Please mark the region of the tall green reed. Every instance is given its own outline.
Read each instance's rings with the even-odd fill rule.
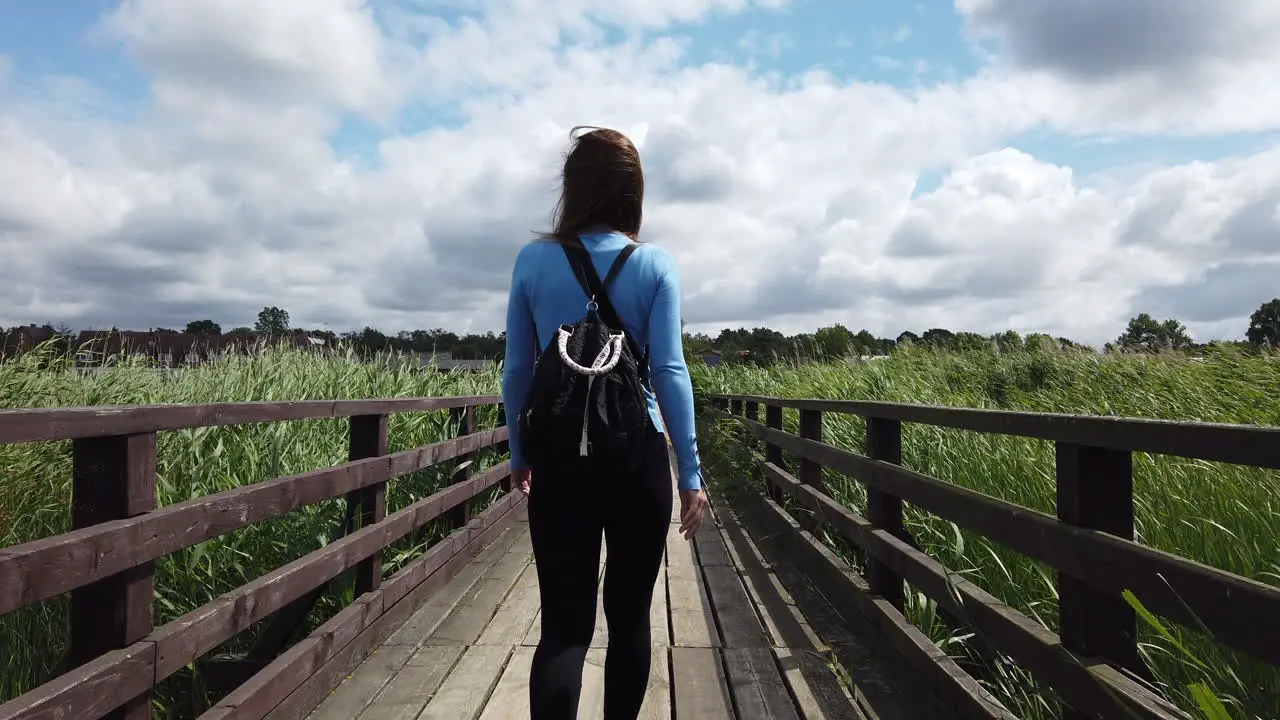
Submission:
[[[792,397],[845,398],[1033,411],[1114,415],[1196,421],[1280,425],[1280,360],[1227,349],[1213,352],[1203,361],[1175,355],[1149,357],[1054,351],[952,353],[915,349],[872,362],[792,366],[692,368],[699,393],[725,392]],[[1142,543],[1269,584],[1280,585],[1280,474],[1260,469],[1135,453],[1136,536]],[[1054,512],[1054,464],[1052,443],[916,425],[904,425],[904,465],[977,491],[1049,513]],[[1165,695],[1189,711],[1205,718],[1199,687],[1213,691],[1232,718],[1280,718],[1280,670],[1236,652],[1191,629],[1140,623],[1141,652]],[[908,505],[907,525],[929,553],[1018,609],[1056,631],[1057,603],[1052,569],[962,529],[948,521]],[[1057,704],[1024,670],[1000,658],[978,657],[968,633],[934,622],[934,604],[912,595],[907,614],[959,661],[985,666],[981,679],[1018,715],[1029,718],[1057,717]],[[865,424],[860,418],[829,413],[824,419],[825,442],[864,453]],[[826,473],[833,495],[850,507],[865,514],[866,491],[857,481]],[[795,412],[783,415],[790,432],[798,430]],[[717,434],[704,424],[702,434],[713,444]]]

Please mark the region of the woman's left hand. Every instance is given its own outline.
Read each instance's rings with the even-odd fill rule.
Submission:
[[[527,496],[530,492],[531,478],[532,473],[531,468],[525,468],[512,471],[512,476],[513,482],[519,489],[523,493]]]

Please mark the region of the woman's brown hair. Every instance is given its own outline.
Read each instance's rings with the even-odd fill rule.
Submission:
[[[641,225],[644,188],[644,179],[638,151],[632,142],[622,133],[612,129],[589,126],[576,126],[570,132],[572,144],[566,156],[562,173],[562,191],[553,216],[553,231],[542,236],[562,242],[574,242],[579,234],[588,229],[603,226],[637,240]],[[580,135],[575,134],[584,128],[590,131]]]

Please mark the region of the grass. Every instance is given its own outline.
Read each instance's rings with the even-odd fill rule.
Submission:
[[[118,368],[92,375],[80,373],[48,354],[37,353],[0,364],[0,408],[80,406],[110,404],[183,403],[491,394],[500,390],[498,371],[469,375],[415,371],[405,364],[365,363],[350,355],[323,356],[290,350],[273,350],[261,355],[174,373],[158,372],[126,359]],[[314,470],[346,461],[347,420],[329,419],[161,432],[158,439],[157,486],[161,506],[280,476]],[[334,499],[222,536],[160,560],[156,567],[155,625],[166,623],[247,582],[326,544],[341,533],[345,504]],[[0,445],[0,548],[64,532],[70,528],[70,442]],[[22,694],[55,676],[67,642],[67,599],[57,598],[0,617],[0,702]],[[156,717],[191,718],[207,708],[208,701],[198,664],[162,682],[155,696]],[[392,452],[449,438],[457,432],[447,412],[396,414],[389,419],[389,444]],[[429,494],[445,485],[456,464],[450,463],[391,481],[386,502],[389,513]],[[441,521],[420,537],[402,541],[383,554],[384,573],[392,573],[449,530]],[[309,631],[351,600],[353,589],[349,576],[334,583],[308,619]],[[258,628],[253,628],[211,654],[246,649]],[[479,412],[478,427],[491,427],[497,422],[496,407]],[[475,458],[478,471],[501,459],[489,451]],[[474,508],[483,509],[493,497],[481,499]]]
[[[802,397],[857,398],[954,405],[1280,425],[1280,362],[1226,350],[1201,363],[1174,356],[1146,359],[1051,352],[958,355],[916,350],[862,366],[812,365],[771,369],[692,367],[697,393],[721,391]],[[498,370],[473,376],[421,373],[404,366],[280,350],[169,375],[129,362],[97,375],[82,375],[41,353],[0,364],[0,408],[484,394],[499,391]],[[1280,483],[1275,473],[1226,465],[1137,455],[1135,461],[1138,532],[1141,542],[1267,583],[1280,585]],[[329,466],[346,460],[346,420],[320,420],[175,431],[159,435],[157,475],[161,506],[282,475]],[[157,565],[156,625],[167,622],[336,538],[343,518],[342,501],[328,501],[216,539],[161,560]],[[1053,512],[1053,448],[1044,442],[909,425],[904,428],[904,462],[914,469],[1045,512]],[[1210,717],[1196,683],[1208,688],[1232,718],[1280,718],[1280,671],[1229,651],[1208,638],[1165,624],[1162,632],[1149,625],[1142,636],[1144,655],[1169,697],[1199,717]],[[927,513],[908,508],[908,525],[930,553],[1051,629],[1057,623],[1052,571]],[[65,531],[69,528],[70,442],[0,446],[0,548]],[[59,598],[0,617],[0,702],[53,678],[66,643],[66,601]],[[933,604],[912,593],[908,615],[959,661],[967,663],[1020,718],[1056,717],[1058,703],[1014,664],[976,652],[970,637],[937,621]],[[192,718],[208,705],[199,664],[163,682],[156,695],[157,717]],[[392,451],[445,439],[455,432],[444,412],[394,415],[388,424]],[[388,491],[389,512],[439,489],[454,465],[393,480]],[[744,476],[742,455],[704,423],[700,433],[710,474]],[[858,418],[830,416],[824,421],[827,442],[862,452],[865,428]],[[439,523],[417,542],[403,541],[384,554],[384,572],[392,572],[448,530]],[[351,599],[352,585],[346,577],[328,592],[308,621],[313,628]],[[865,512],[865,493],[855,481],[828,473],[827,482],[841,502]],[[255,627],[213,654],[244,649],[253,638]],[[482,428],[497,420],[492,408],[478,419]],[[477,460],[479,470],[498,459],[490,452]],[[786,412],[787,429],[796,430],[795,412]]]
[[[1100,356],[1068,351],[950,354],[917,349],[867,364],[782,367],[767,370],[750,367],[692,368],[699,393],[724,392],[795,397],[847,398],[1035,411],[1100,414],[1185,420],[1280,425],[1280,361],[1231,350],[1213,352],[1204,363],[1183,357]],[[1145,544],[1269,584],[1280,585],[1280,476],[1275,472],[1216,463],[1135,454],[1136,536]],[[1203,690],[1219,698],[1228,718],[1280,718],[1280,670],[1228,649],[1205,635],[1153,619],[1140,625],[1141,650],[1163,693],[1196,717],[1219,717]],[[1053,446],[1047,442],[906,424],[903,433],[905,466],[1042,512],[1054,512]],[[908,506],[907,525],[930,554],[1050,629],[1056,629],[1057,608],[1052,569],[966,531],[939,517]],[[980,653],[963,629],[949,628],[936,619],[935,606],[913,592],[908,599],[908,615],[958,661],[967,664],[1019,718],[1058,717],[1058,701],[1010,661]],[[747,477],[736,445],[704,420],[700,432],[705,460],[713,474]],[[859,418],[829,414],[824,419],[825,442],[864,453],[865,424]],[[853,480],[827,472],[826,481],[836,499],[865,514],[865,489]],[[783,418],[789,432],[797,432],[797,413],[787,410]]]

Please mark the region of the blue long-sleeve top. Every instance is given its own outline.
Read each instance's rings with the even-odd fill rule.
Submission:
[[[679,275],[672,255],[657,246],[643,244],[635,250],[607,290],[627,334],[641,347],[649,345],[651,392],[646,390],[648,410],[656,428],[667,433],[677,455],[678,487],[682,490],[702,488],[703,482],[697,448],[691,379],[683,356]],[[522,449],[517,417],[523,408],[532,378],[537,342],[549,345],[561,325],[575,323],[586,314],[586,297],[560,247],[555,241],[533,240],[520,251],[513,268],[506,322],[506,344],[502,393],[508,427],[512,469],[528,468]],[[580,235],[602,280],[622,248],[632,240],[617,232],[589,232]]]

